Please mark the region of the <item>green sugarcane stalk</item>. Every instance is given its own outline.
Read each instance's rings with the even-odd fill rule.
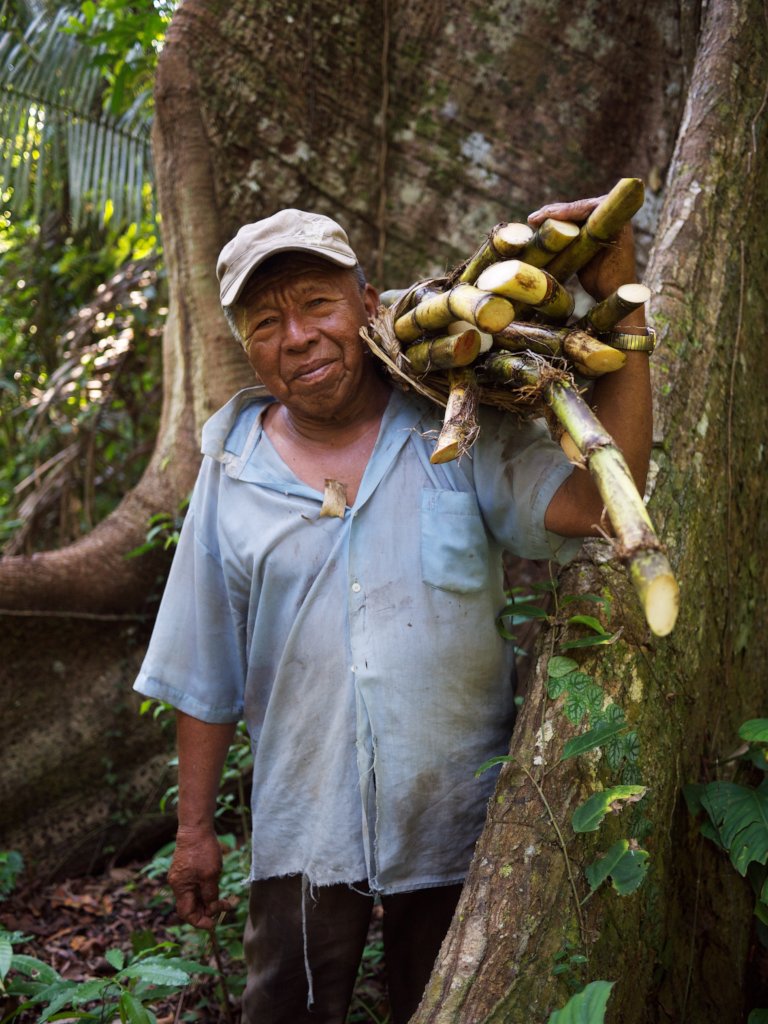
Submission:
[[[587,332],[577,329],[568,329],[563,342],[563,353],[576,367],[581,376],[596,377],[620,369],[626,362],[626,353],[604,343]]]
[[[606,299],[597,303],[585,313],[577,325],[600,334],[610,331],[622,320],[632,312],[645,304],[651,296],[651,289],[642,284],[622,284]]]
[[[454,460],[470,449],[478,433],[477,412],[479,401],[479,390],[474,370],[468,367],[448,371],[449,393],[444,418],[444,423],[434,449],[430,457],[430,463],[438,464]]]
[[[563,341],[568,329],[528,323],[515,320],[506,327],[493,335],[493,348],[511,352],[522,352],[528,350],[550,358],[563,356]]]
[[[406,343],[417,340],[426,332],[443,328],[454,320],[465,320],[481,331],[492,333],[503,328],[514,318],[514,307],[507,299],[467,284],[460,284],[448,290],[430,294],[417,303],[414,307],[395,321],[394,330],[398,339]]]
[[[586,265],[602,246],[613,240],[622,228],[642,206],[644,199],[644,186],[642,180],[635,178],[625,178],[620,180],[598,206],[594,209],[581,229],[578,237],[548,264],[548,271],[559,281],[564,282],[574,273]]]
[[[379,293],[379,301],[381,305],[388,308],[392,306],[402,298],[406,293],[407,289],[402,288],[400,289],[388,289]]]
[[[565,357],[578,366],[584,376],[597,376],[620,369],[626,361],[626,355],[582,330],[571,327],[553,327],[514,321],[493,336],[493,348],[515,352],[528,350],[550,357]]]
[[[481,351],[481,336],[477,330],[471,327],[459,333],[417,343],[406,349],[405,354],[414,372],[420,375],[436,369],[445,369],[466,366],[473,362]]]
[[[513,222],[497,224],[491,231],[488,238],[473,255],[459,275],[459,282],[474,284],[481,272],[493,263],[514,257],[529,244],[534,236],[533,229],[525,224]]]
[[[578,225],[571,222],[554,220],[549,217],[538,227],[531,240],[519,254],[519,258],[524,262],[540,268],[546,265],[561,251],[577,238],[580,230]]]
[[[519,260],[509,260],[492,265],[481,274],[477,281],[477,288],[535,307],[535,312],[545,318],[560,321],[566,321],[573,310],[574,302],[573,296],[552,276],[545,270],[534,267]]]
[[[612,439],[572,383],[556,378],[548,383],[544,380],[542,394],[545,401],[577,447],[597,486],[619,544],[619,556],[628,566],[629,574],[652,632],[664,637],[673,629],[679,608],[679,590],[667,558],[661,550],[659,541],[625,459]],[[491,353],[483,363],[483,372],[498,382],[536,386],[542,383],[540,366],[533,357],[503,353]]]

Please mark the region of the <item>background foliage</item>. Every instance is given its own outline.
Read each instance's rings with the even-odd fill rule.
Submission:
[[[147,5],[131,5],[121,0],[65,6],[18,0],[4,3],[0,16],[0,249],[3,271],[0,287],[0,543],[7,554],[63,545],[94,526],[139,478],[150,453],[160,404],[160,335],[165,312],[164,274],[153,194],[149,136],[153,107],[152,84],[156,61],[174,4],[163,0]]]

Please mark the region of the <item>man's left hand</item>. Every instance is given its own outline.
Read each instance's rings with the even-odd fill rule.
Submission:
[[[604,246],[600,250],[578,274],[581,285],[594,298],[599,301],[611,294],[622,284],[633,283],[636,279],[634,239],[631,224],[626,223],[614,241]],[[529,226],[536,228],[547,218],[582,223],[606,196],[549,204],[532,213],[528,218]]]

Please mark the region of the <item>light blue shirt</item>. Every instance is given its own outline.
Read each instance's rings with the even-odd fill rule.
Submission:
[[[568,560],[579,546],[543,529],[546,505],[573,468],[540,422],[519,423],[513,416],[483,408],[480,435],[468,458],[434,467],[429,461],[440,410],[424,400],[393,391],[355,502],[342,518],[318,517],[323,495],[298,479],[277,454],[261,425],[268,402],[256,388],[239,393],[204,426],[204,459],[136,690],[210,723],[246,719],[254,751],[252,879],[301,873],[318,885],[368,880],[373,890],[390,893],[463,880],[483,821],[495,773],[473,774],[486,759],[507,751],[513,721],[512,646],[498,635],[494,620],[504,603],[501,549],[526,557]]]

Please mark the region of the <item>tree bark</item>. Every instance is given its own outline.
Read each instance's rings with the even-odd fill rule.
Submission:
[[[494,223],[521,219],[544,202],[606,192],[621,176],[643,177],[649,198],[634,223],[647,269],[660,345],[655,360],[657,431],[651,513],[683,588],[682,612],[675,632],[664,641],[650,639],[624,573],[597,544],[563,576],[562,593],[609,593],[619,642],[579,661],[625,713],[642,746],[637,769],[650,791],[632,821],[651,853],[650,877],[633,897],[599,892],[577,914],[574,894],[587,895],[582,870],[603,846],[603,831],[586,840],[569,832],[569,813],[610,774],[596,757],[556,763],[572,727],[545,694],[546,658],[556,648],[557,632],[547,632],[513,740],[514,764],[505,767],[457,914],[415,1022],[543,1021],[569,994],[551,969],[565,938],[589,953],[588,977],[617,980],[608,1019],[625,1021],[742,1020],[750,905],[739,878],[696,835],[678,799],[680,783],[698,778],[705,757],[730,751],[740,720],[759,714],[766,638],[759,616],[766,587],[765,516],[759,516],[766,372],[761,352],[767,261],[760,220],[747,212],[766,208],[766,18],[757,0],[677,5],[651,0],[639,7],[558,0],[474,3],[382,0],[343,6],[328,0],[185,0],[175,16],[158,74],[155,148],[172,303],[165,338],[165,397],[156,452],[146,476],[115,516],[70,550],[0,564],[3,608],[126,612],[141,607],[156,570],[121,557],[142,537],[149,513],[174,509],[195,476],[199,430],[209,413],[249,380],[249,371],[220,314],[214,268],[219,247],[242,223],[291,205],[327,213],[343,222],[374,283],[390,289],[436,275],[472,255]],[[76,657],[67,662],[65,677],[48,681],[45,668],[78,630],[51,617],[16,624],[17,654],[0,697],[17,704],[18,748],[56,697],[60,718],[77,723],[85,691],[126,700],[131,666],[120,629],[109,634],[116,650],[86,665],[78,687]],[[63,780],[55,795],[17,771],[13,822],[21,838],[23,797],[50,817],[71,803],[79,782]],[[41,645],[33,687],[22,690],[21,650]],[[51,732],[37,757],[45,759],[62,735]],[[130,786],[142,773],[134,766],[118,774]],[[85,792],[97,793],[99,772],[94,769]],[[569,859],[565,859],[551,819],[561,829]],[[75,760],[86,743],[85,737],[71,742]],[[616,836],[624,817],[603,827]]]

